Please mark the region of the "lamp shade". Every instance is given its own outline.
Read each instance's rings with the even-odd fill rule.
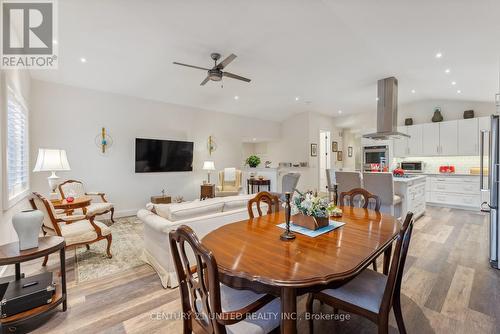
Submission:
[[[52,171],[67,171],[71,170],[70,167],[65,150],[53,149],[39,149],[36,163],[33,172]]]
[[[202,170],[215,170],[215,166],[214,161],[204,161]]]

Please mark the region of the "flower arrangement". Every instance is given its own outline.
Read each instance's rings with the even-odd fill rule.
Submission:
[[[323,198],[319,196],[315,196],[312,192],[307,192],[304,194],[298,192],[299,196],[295,195],[292,200],[291,207],[291,212],[294,216],[294,214],[302,213],[303,215],[316,217],[321,218],[326,218],[330,216],[332,211],[336,209],[336,205],[332,202],[330,203],[327,198]]]
[[[261,162],[260,158],[259,157],[255,155],[250,155],[246,160],[246,164],[250,166],[252,168],[257,167]]]

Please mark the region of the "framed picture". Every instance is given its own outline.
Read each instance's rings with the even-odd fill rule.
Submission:
[[[332,141],[332,152],[337,152],[338,150],[338,142],[334,141]]]
[[[342,161],[342,151],[337,151],[337,161]]]
[[[348,149],[348,157],[352,157],[353,155],[353,147],[349,146]]]
[[[317,155],[317,144],[313,144],[315,143],[311,144],[311,155],[312,157],[316,157]]]

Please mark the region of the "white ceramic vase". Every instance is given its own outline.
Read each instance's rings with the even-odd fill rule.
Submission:
[[[26,210],[21,212],[14,215],[12,219],[12,223],[15,230],[18,236],[19,242],[19,246],[20,250],[24,250],[38,247],[38,239],[41,227],[43,222],[44,214],[39,210]]]

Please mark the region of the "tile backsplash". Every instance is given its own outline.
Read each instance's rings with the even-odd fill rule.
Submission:
[[[455,173],[460,174],[468,174],[471,167],[480,167],[480,156],[436,156],[434,157],[416,157],[400,158],[396,158],[392,161],[396,164],[403,161],[424,161],[424,171],[427,173],[439,173],[439,167],[443,165],[455,165]],[[486,157],[484,161],[485,166],[489,165]]]

